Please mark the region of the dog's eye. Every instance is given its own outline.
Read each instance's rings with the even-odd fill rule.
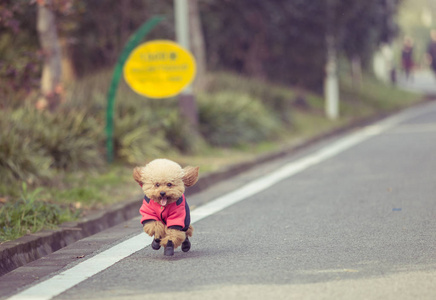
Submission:
[[[167,186],[170,187],[172,186],[172,183],[167,183]]]
[[[155,186],[158,187],[161,185],[158,183],[156,183]]]

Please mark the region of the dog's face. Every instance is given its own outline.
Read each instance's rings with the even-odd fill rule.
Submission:
[[[140,184],[144,192],[147,197],[163,206],[167,205],[178,200],[182,196],[185,191],[185,188],[193,185],[198,181],[198,167],[187,167],[183,169],[175,162],[165,159],[157,159],[152,161],[143,167],[138,167],[134,168],[133,175],[134,179]]]

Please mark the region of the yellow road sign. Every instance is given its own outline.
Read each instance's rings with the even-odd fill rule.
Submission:
[[[195,76],[196,72],[196,65],[195,60],[191,53],[180,46],[176,43],[168,40],[156,40],[141,44],[132,51],[124,66],[124,77],[129,86],[137,93],[150,98],[163,98],[175,96],[191,83]]]

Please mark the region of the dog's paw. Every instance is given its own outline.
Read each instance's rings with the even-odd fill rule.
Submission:
[[[167,256],[173,256],[174,254],[174,245],[172,241],[170,239],[167,243],[167,244],[164,250],[164,255]]]
[[[190,249],[191,248],[191,244],[187,236],[185,240],[182,244],[181,247],[181,248],[183,252],[188,252]]]
[[[171,229],[167,228],[165,237],[161,239],[161,243],[160,244],[165,247],[170,240],[172,242],[174,249],[178,248],[186,238],[186,236],[185,232],[175,229]]]
[[[151,245],[152,247],[152,249],[157,250],[159,250],[161,248],[160,244],[160,240],[158,239],[154,239]]]
[[[151,221],[146,223],[145,223],[143,227],[144,232],[150,236],[155,236],[155,239],[160,239],[165,236],[166,228],[166,227],[162,222],[158,221]]]

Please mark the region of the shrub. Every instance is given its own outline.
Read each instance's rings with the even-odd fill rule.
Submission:
[[[259,99],[251,97],[245,94],[241,94],[232,92],[223,92],[210,95],[201,95],[198,97],[199,107],[200,131],[204,139],[214,146],[228,147],[257,142],[274,137],[280,131],[280,121],[263,105]]]
[[[37,182],[49,176],[49,169],[53,162],[53,159],[47,155],[43,148],[41,148],[39,144],[34,142],[33,138],[30,132],[24,133],[22,127],[17,122],[16,118],[12,116],[11,112],[6,110],[0,110],[0,126],[2,129],[0,132],[0,177],[4,186],[8,186],[18,181],[25,181],[29,183]],[[19,120],[18,122],[25,122],[25,120]]]
[[[159,112],[158,116],[159,120],[155,122],[158,127],[163,130],[165,139],[174,149],[183,153],[195,153],[201,146],[204,142],[199,135],[194,132],[188,120],[181,116],[177,108],[171,110],[163,111]]]
[[[0,173],[2,180],[8,183],[12,183],[18,180],[33,183],[40,182],[50,177],[53,168],[65,170],[76,170],[82,168],[93,168],[101,166],[103,162],[103,156],[100,150],[103,143],[101,129],[93,118],[88,117],[84,112],[76,111],[64,112],[60,111],[54,114],[47,112],[40,112],[30,107],[24,107],[11,112],[6,110],[0,111],[0,122],[2,130],[0,134]]]
[[[163,130],[153,130],[152,126],[153,124],[150,114],[146,112],[137,110],[138,111],[132,111],[130,115],[126,116],[121,116],[117,115],[114,126],[114,137],[115,151],[118,157],[127,162],[132,163],[142,162],[151,158],[161,156],[161,152],[168,150],[171,146],[166,142]]]
[[[231,90],[243,94],[247,94],[262,101],[262,103],[278,116],[283,123],[287,126],[292,125],[292,118],[291,113],[292,105],[295,100],[295,95],[293,91],[288,88],[281,87],[268,82],[261,81],[256,79],[248,78],[239,75],[226,72],[227,73],[218,73],[214,76],[214,80],[211,83],[209,89],[213,94],[225,90]]]
[[[13,115],[14,122],[18,125],[22,135],[31,139],[34,144],[40,147],[45,154],[52,159],[54,168],[73,171],[82,168],[92,168],[101,166],[104,158],[99,150],[103,142],[103,136],[101,132],[101,128],[92,117],[88,116],[85,112],[76,110],[66,111],[60,110],[54,113],[45,112],[39,112],[33,109],[21,109],[15,111]]]

